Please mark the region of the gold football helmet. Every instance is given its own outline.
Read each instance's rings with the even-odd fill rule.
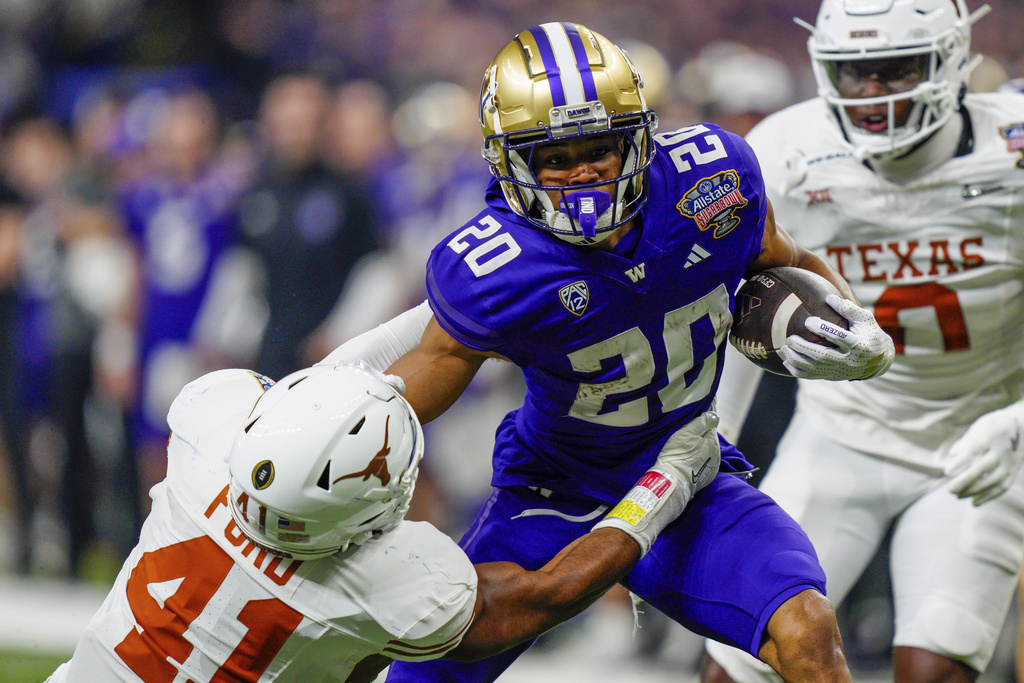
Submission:
[[[483,151],[511,209],[534,225],[572,243],[596,243],[634,217],[646,202],[646,174],[655,153],[652,139],[658,119],[645,103],[642,79],[625,52],[606,38],[576,23],[547,23],[522,32],[499,52],[484,74],[480,102],[480,120],[485,141]],[[583,185],[543,187],[530,167],[535,145],[610,132],[622,133],[623,170],[614,181],[613,201],[603,200],[604,192],[586,192],[610,184],[607,180]],[[545,190],[561,192],[561,204],[556,208]],[[569,195],[582,190],[577,202]]]

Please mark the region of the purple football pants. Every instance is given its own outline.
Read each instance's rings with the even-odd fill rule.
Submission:
[[[784,601],[810,587],[825,594],[825,577],[809,539],[799,526],[774,501],[737,475],[721,472],[711,484],[697,494],[678,519],[666,527],[648,553],[622,581],[629,590],[692,632],[757,654],[768,619]],[[541,567],[571,541],[588,532],[601,515],[593,514],[601,502],[592,499],[559,497],[557,492],[546,499],[527,486],[495,489],[460,544],[474,563],[503,560],[513,561],[531,570]],[[495,680],[531,643],[526,643],[487,659],[469,663],[438,660],[418,663],[394,662],[387,678],[388,683],[459,682],[483,683]]]

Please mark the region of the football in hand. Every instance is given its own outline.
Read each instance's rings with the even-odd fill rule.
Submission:
[[[839,293],[835,286],[819,275],[797,267],[775,267],[761,272],[746,281],[737,292],[733,323],[729,338],[731,343],[752,362],[767,371],[781,375],[790,376],[777,352],[789,335],[798,335],[812,342],[826,345],[830,342],[806,330],[805,319],[815,316],[849,330],[848,322],[826,303],[825,298],[828,293]]]

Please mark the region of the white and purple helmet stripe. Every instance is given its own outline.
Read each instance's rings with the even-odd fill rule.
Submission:
[[[599,99],[583,40],[575,24],[564,23],[547,23],[529,30],[537,44],[551,90],[552,102],[554,107],[581,104]]]

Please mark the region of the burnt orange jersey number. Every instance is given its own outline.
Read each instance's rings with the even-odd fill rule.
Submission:
[[[231,558],[209,537],[200,537],[145,553],[133,570],[127,585],[127,598],[138,625],[114,650],[132,671],[147,683],[171,683],[179,671],[169,660],[183,664],[195,646],[184,637],[189,626],[203,611],[227,576],[233,565]],[[241,641],[211,679],[211,683],[256,682],[302,619],[302,615],[278,599],[247,601],[235,619],[248,629]],[[179,585],[161,606],[150,592],[150,585],[180,580]]]

